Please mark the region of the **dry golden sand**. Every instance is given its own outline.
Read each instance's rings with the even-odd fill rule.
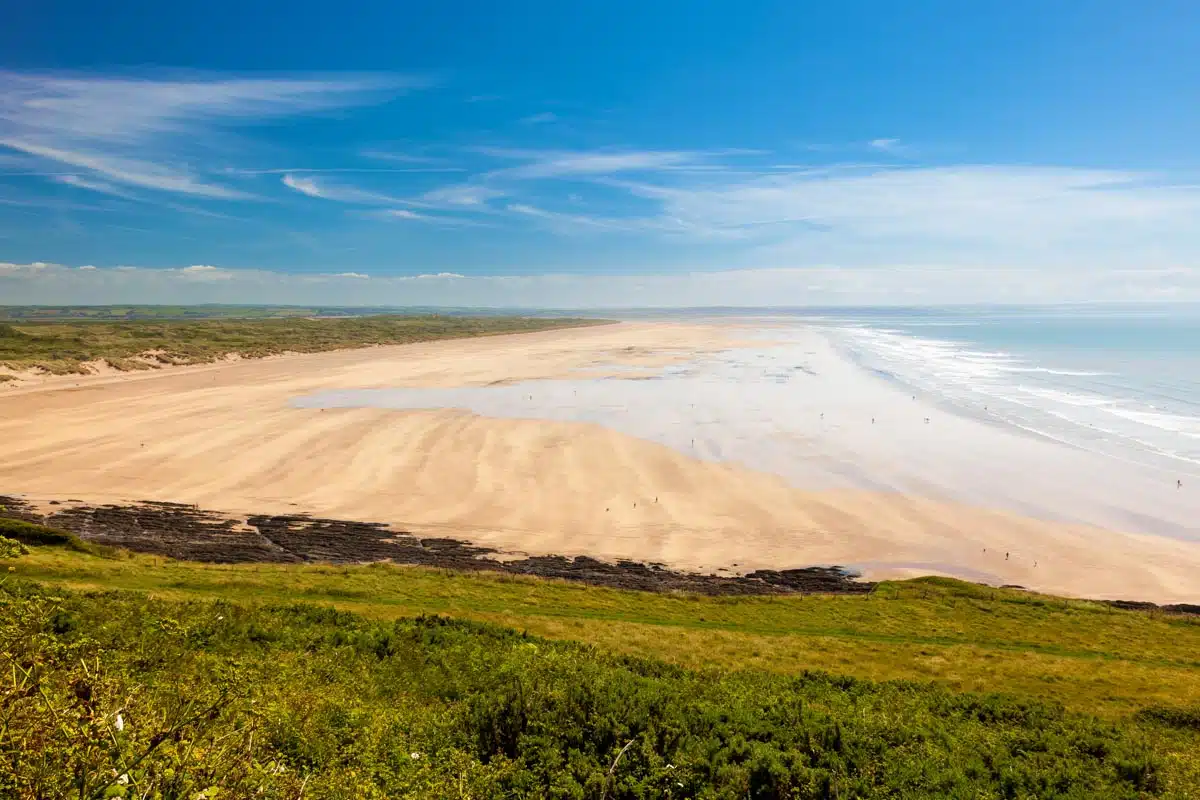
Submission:
[[[464,538],[509,550],[656,561],[701,570],[883,563],[868,578],[937,571],[1077,595],[1194,602],[1200,568],[1200,546],[1189,542],[1023,518],[1013,514],[894,494],[849,490],[806,492],[771,474],[692,458],[670,448],[588,424],[484,418],[453,410],[297,409],[289,399],[324,388],[407,386],[472,386],[570,375],[604,375],[614,363],[654,367],[736,345],[729,329],[713,326],[644,323],[294,356],[130,374],[61,379],[0,391],[0,493],[22,493],[33,499],[76,498],[91,503],[164,500],[235,513],[305,513],[387,523],[411,531]]]

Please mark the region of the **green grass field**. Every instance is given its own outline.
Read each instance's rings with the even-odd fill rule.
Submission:
[[[543,330],[597,323],[573,318],[534,318],[503,316],[375,316],[317,319],[289,315],[277,318],[249,319],[162,319],[155,321],[90,321],[74,319],[66,322],[26,321],[0,322],[0,365],[16,370],[37,369],[59,375],[86,371],[85,362],[103,360],[119,370],[149,369],[157,365],[203,363],[235,353],[251,359],[286,352],[316,352],[336,349]]]
[[[161,659],[154,655],[166,617],[183,627],[171,641],[205,698],[220,696],[222,669],[247,668],[259,702],[272,709],[261,750],[237,750],[242,778],[272,762],[298,781],[310,777],[306,796],[744,797],[1200,797],[1200,620],[933,579],[885,583],[866,596],[714,598],[627,592],[553,581],[380,565],[344,567],[193,564],[145,556],[40,546],[10,562],[9,582],[40,599],[9,599],[53,628],[53,616],[66,607],[106,662],[144,689],[160,729],[172,720]],[[379,766],[387,752],[440,751],[436,764]],[[212,646],[212,619],[222,615],[240,620],[237,635]],[[235,707],[212,724],[235,739]],[[607,772],[618,750],[631,740],[625,768]],[[674,763],[682,788],[665,778],[665,762]],[[65,662],[56,686],[79,676]],[[317,704],[306,715],[295,705],[299,696]],[[210,778],[197,766],[191,791]],[[429,616],[463,621],[447,628]],[[312,727],[337,717],[335,730]],[[254,627],[278,632],[255,639]]]
[[[477,308],[419,307],[398,308],[394,306],[366,307],[245,305],[223,304],[171,305],[129,305],[0,306],[0,322],[27,321],[123,321],[142,320],[253,319],[311,317],[331,318],[387,315],[500,316],[513,316],[513,312],[501,313],[493,310]],[[558,315],[539,310],[536,316],[553,316]]]
[[[24,306],[0,306],[0,321],[109,321],[219,319],[254,319],[300,317],[335,317],[383,314],[396,314],[396,309],[378,308],[362,308],[208,304],[196,305],[130,305]]]

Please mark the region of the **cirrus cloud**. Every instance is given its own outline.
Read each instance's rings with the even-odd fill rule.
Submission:
[[[248,194],[198,176],[180,165],[193,160],[197,144],[220,128],[365,103],[428,85],[428,81],[416,77],[365,75],[360,76],[276,78],[150,76],[139,78],[70,74],[0,71],[0,146],[25,155],[37,163],[49,162],[86,170],[113,182],[146,189],[219,199],[246,199]]]

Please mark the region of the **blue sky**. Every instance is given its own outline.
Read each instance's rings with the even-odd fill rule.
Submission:
[[[0,302],[296,302],[480,305],[668,305],[1200,299],[1200,5],[1191,2],[971,3],[638,2],[376,3],[338,6],[302,0],[296,3],[111,4],[41,2],[9,9],[0,36]]]

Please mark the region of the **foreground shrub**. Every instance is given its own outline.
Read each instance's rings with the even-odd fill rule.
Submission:
[[[1142,720],[1165,725],[1169,727],[1200,732],[1200,708],[1174,708],[1154,706],[1139,710],[1137,717]]]
[[[0,589],[0,651],[13,680],[0,688],[0,797],[76,797],[266,797],[857,798],[880,797],[1016,798],[1136,798],[1161,793],[1160,763],[1135,730],[1064,712],[1059,706],[999,696],[959,695],[924,684],[871,682],[812,673],[789,677],[758,673],[694,672],[647,660],[610,656],[588,647],[536,639],[503,628],[430,617],[383,624],[312,606],[255,608],[225,603],[165,602],[128,594],[51,594],[35,585],[15,584]]]
[[[23,545],[34,546],[64,547],[71,550],[103,556],[110,556],[116,554],[116,548],[109,547],[85,541],[70,532],[21,520],[0,517],[0,538],[7,538]]]
[[[20,542],[0,535],[0,559],[10,559],[25,555],[28,551],[26,547]]]

